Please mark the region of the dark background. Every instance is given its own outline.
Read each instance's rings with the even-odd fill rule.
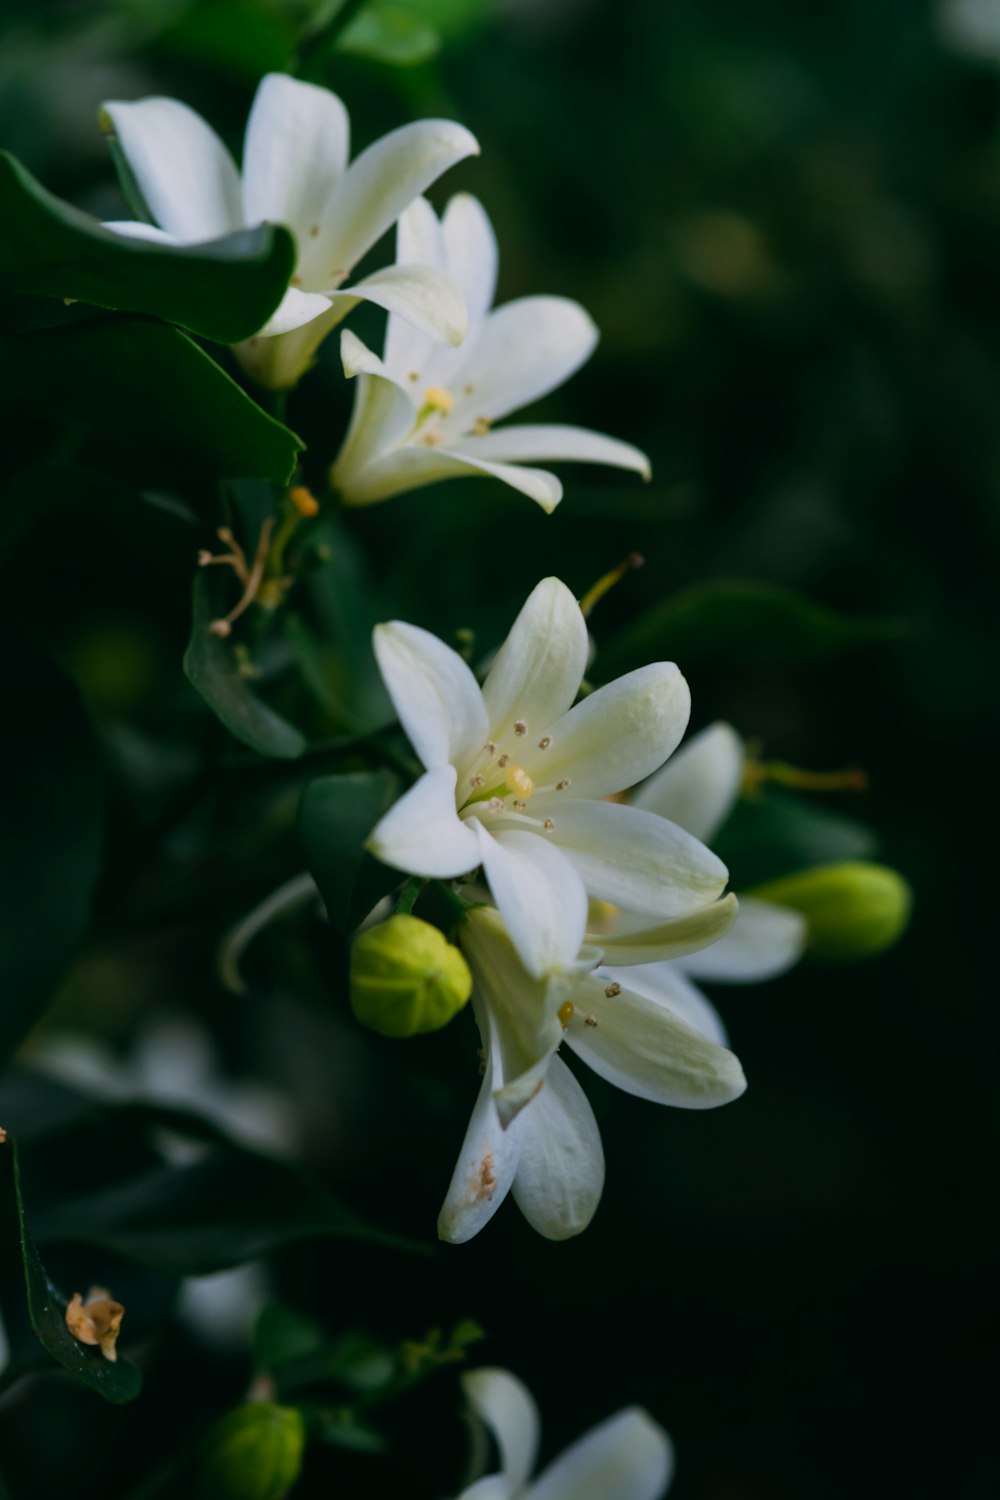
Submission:
[[[705,1115],[660,1110],[586,1079],[604,1134],[609,1181],[594,1225],[570,1245],[542,1242],[508,1203],[476,1242],[422,1259],[320,1244],[275,1258],[275,1289],[328,1323],[399,1336],[472,1315],[488,1330],[481,1359],[516,1369],[539,1397],[548,1454],[619,1405],[641,1401],[670,1430],[678,1449],[677,1500],[782,1500],[860,1494],[967,1492],[994,1471],[985,1451],[997,1107],[994,1015],[975,953],[988,935],[995,674],[991,635],[1000,445],[1000,19],[994,55],[959,51],[924,0],[801,5],[798,0],[513,0],[505,7],[451,6],[442,55],[408,70],[343,55],[326,79],[347,102],[358,146],[409,117],[440,113],[467,123],[484,148],[430,193],[437,207],[460,186],[487,204],[501,243],[500,299],[545,290],[579,298],[603,332],[595,358],[543,411],[638,442],[653,458],[652,485],[563,468],[567,499],[551,520],[486,482],[445,484],[346,518],[370,566],[377,611],[494,643],[537,578],[555,571],[578,593],[633,548],[647,557],[593,617],[598,646],[676,588],[729,576],[784,584],[843,612],[898,621],[898,636],[822,660],[761,659],[739,638],[682,666],[692,684],[696,728],[720,716],[800,766],[863,765],[872,789],[828,805],[869,822],[916,892],[913,927],[893,953],[853,968],[806,966],[765,987],[716,994],[751,1086],[737,1106]],[[124,1052],[143,1013],[181,1007],[207,1019],[230,1066],[295,1089],[307,1122],[304,1156],[378,1223],[429,1241],[476,1087],[471,1019],[404,1047],[359,1035],[347,1013],[337,954],[319,930],[281,929],[258,954],[254,994],[240,1006],[212,980],[211,951],[225,925],[301,865],[291,825],[299,772],[272,781],[219,785],[139,874],[144,916],[111,917],[66,984],[47,1025],[87,1030]],[[180,674],[195,537],[168,511],[140,504],[126,462],[119,485],[51,496],[7,559],[0,586],[12,612],[68,664],[113,745],[125,726],[165,760],[203,734],[201,711]],[[75,4],[4,7],[0,138],[53,190],[101,215],[120,211],[94,115],[101,98],[171,93],[199,108],[236,147],[258,74],[280,64],[263,6],[145,7]],[[128,1493],[157,1453],[222,1393],[238,1400],[246,1369],[197,1350],[178,1332],[165,1335],[139,1405],[118,1410],[54,1377],[0,1408],[0,1456],[15,1497]],[[445,1375],[388,1420],[398,1440],[387,1463],[327,1451],[312,1458],[301,1493],[456,1493],[463,1441],[455,1386]],[[334,340],[288,410],[317,488],[347,416]],[[128,799],[110,758],[112,804]]]

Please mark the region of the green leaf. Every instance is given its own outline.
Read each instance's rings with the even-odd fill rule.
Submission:
[[[288,1363],[297,1361],[314,1354],[323,1347],[325,1336],[321,1327],[311,1319],[282,1303],[272,1302],[265,1306],[258,1317],[253,1334],[254,1369],[272,1374]]]
[[[759,798],[740,800],[711,846],[729,867],[735,889],[744,889],[751,884],[773,880],[804,868],[845,861],[868,860],[877,855],[879,844],[876,834],[863,823],[786,791],[768,791]]]
[[[756,581],[720,580],[673,593],[600,651],[601,673],[614,675],[626,668],[659,658],[675,659],[685,663],[706,659],[738,658],[742,664],[793,665],[818,661],[860,644],[899,638],[901,628],[893,621],[849,617],[814,603],[788,589]]]
[[[209,627],[213,620],[225,615],[229,606],[223,596],[224,580],[209,571],[201,571],[194,578],[192,631],[184,659],[184,670],[189,680],[227,728],[242,742],[263,755],[283,759],[296,759],[308,747],[305,736],[261,700],[255,692],[236,642],[212,633]]]
[[[113,1364],[97,1348],[83,1344],[70,1333],[65,1320],[65,1311],[69,1299],[55,1286],[47,1274],[26,1223],[17,1150],[14,1138],[9,1136],[0,1147],[0,1244],[6,1256],[18,1252],[23,1268],[26,1296],[32,1329],[45,1350],[79,1381],[113,1403],[129,1402],[139,1395],[142,1383],[141,1371],[120,1355]]]
[[[336,43],[337,50],[370,58],[393,66],[413,66],[424,62],[438,54],[442,41],[437,31],[411,10],[390,0],[372,0],[344,28]]]
[[[5,775],[4,816],[0,823],[0,869],[4,893],[0,914],[0,1064],[6,1061],[31,1026],[87,929],[93,893],[102,865],[104,826],[104,790],[99,749],[75,684],[55,663],[8,623],[0,650],[0,664],[11,753]]]
[[[62,327],[0,338],[0,384],[13,445],[21,413],[58,414],[61,421],[84,420],[117,442],[140,439],[158,459],[209,480],[234,477],[269,478],[283,484],[291,477],[302,444],[295,434],[266,414],[198,345],[181,332],[150,319],[103,315]]]
[[[332,927],[344,933],[356,927],[379,898],[400,882],[400,873],[389,870],[365,852],[363,845],[371,831],[399,794],[399,779],[386,769],[315,778],[306,788],[300,805],[299,826],[308,866],[318,886]]]
[[[0,277],[7,292],[78,300],[109,309],[154,315],[221,343],[237,343],[258,331],[281,301],[295,267],[296,252],[292,235],[280,226],[258,226],[195,247],[173,247],[130,238],[105,229],[94,219],[51,194],[11,155],[0,151],[0,220],[5,228],[0,245]]]

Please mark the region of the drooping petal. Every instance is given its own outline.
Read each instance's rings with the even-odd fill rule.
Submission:
[[[454,797],[455,772],[451,766],[443,766],[429,771],[393,805],[373,830],[366,843],[366,848],[385,864],[405,872],[429,878],[454,878],[474,868],[479,862],[479,846],[466,825],[457,816]]]
[[[179,239],[176,235],[170,234],[154,225],[139,221],[106,221],[101,226],[106,229],[132,238],[149,241],[155,243],[176,246],[186,242]]]
[[[321,317],[325,317],[330,313],[331,305],[329,298],[321,294],[304,292],[290,286],[266,324],[259,331],[257,338],[278,336],[302,327]]]
[[[681,740],[690,712],[690,691],[684,678],[674,663],[654,663],[629,673],[597,690],[545,728],[552,739],[551,747],[542,752],[532,740],[518,760],[539,785],[552,779],[549,773],[558,768],[558,778],[570,778],[573,798],[603,797],[626,789],[661,765]]]
[[[497,1368],[486,1367],[465,1372],[461,1380],[464,1395],[475,1414],[485,1423],[495,1438],[500,1455],[502,1469],[510,1494],[522,1490],[534,1467],[539,1443],[540,1427],[537,1405],[525,1385],[508,1371]]]
[[[244,225],[239,171],[225,145],[201,116],[180,101],[162,97],[152,97],[133,102],[109,101],[102,105],[102,121],[109,121],[152,218],[162,228],[182,242],[191,243],[224,236]]]
[[[623,1410],[600,1424],[564,1451],[526,1492],[522,1500],[612,1500],[660,1500],[669,1485],[673,1470],[673,1449],[667,1434],[641,1407],[631,1407]]]
[[[456,1244],[464,1243],[475,1236],[493,1216],[511,1189],[521,1149],[522,1121],[517,1119],[506,1131],[501,1125],[493,1099],[494,1088],[504,1084],[498,1049],[489,1019],[474,998],[474,1006],[485,1053],[485,1070],[478,1096],[437,1224],[440,1239]]]
[[[804,950],[808,933],[808,924],[800,912],[745,896],[740,902],[739,917],[731,931],[716,945],[686,957],[682,964],[687,973],[701,979],[719,982],[760,982],[784,973],[798,961]]]
[[[260,81],[250,113],[245,134],[242,192],[245,221],[250,225],[266,221],[285,225],[293,231],[298,245],[298,271],[305,286],[314,288],[314,278],[327,270],[328,249],[322,245],[321,228],[327,203],[346,164],[349,150],[349,123],[346,109],[337,95],[327,89],[281,74],[271,73]]]
[[[328,203],[321,230],[321,237],[329,252],[329,274],[346,274],[369,248],[388,230],[407,206],[452,165],[467,156],[479,153],[478,143],[469,131],[455,122],[431,119],[405,125],[376,141],[347,167]]]
[[[746,1079],[735,1055],[703,1037],[664,1004],[640,993],[629,984],[611,984],[597,975],[584,978],[574,995],[574,1012],[565,1031],[567,1044],[602,1077],[632,1095],[674,1107],[704,1109],[729,1103],[745,1091]]]
[[[558,579],[549,577],[537,584],[521,609],[484,682],[482,690],[493,738],[506,747],[514,742],[514,721],[526,723],[525,745],[537,748],[538,739],[574,702],[587,662],[588,640],[585,622],[577,601],[567,586]]]
[[[396,265],[429,265],[448,275],[441,224],[426,198],[420,197],[412,202],[398,219],[396,239]],[[393,377],[402,382],[413,372],[419,375],[438,346],[436,342],[399,317],[391,315],[387,321],[384,358],[387,369]],[[452,281],[458,286],[457,279],[452,276]],[[425,379],[424,385],[432,383]]]
[[[613,926],[608,933],[588,932],[588,941],[602,950],[607,963],[640,966],[700,953],[710,944],[715,945],[730,931],[739,916],[741,908],[734,894],[730,893],[720,899],[686,914],[652,926],[647,925],[644,918],[637,916]]]
[[[491,429],[480,436],[471,436],[454,445],[458,451],[467,451],[486,459],[508,462],[542,462],[573,461],[610,465],[634,471],[648,479],[651,471],[648,457],[633,445],[588,429],[548,424],[524,424]]]
[[[287,310],[298,311],[306,320],[294,324],[284,332],[273,332],[272,319],[267,326],[272,332],[265,336],[265,330],[232,348],[235,355],[245,370],[257,381],[268,389],[279,390],[291,388],[312,365],[317,350],[327,335],[341,320],[349,309],[349,304],[332,304],[328,297],[313,293],[301,293],[291,287],[274,318],[285,318]]]
[[[476,328],[492,306],[498,269],[498,250],[496,238],[487,214],[477,199],[465,192],[451,196],[441,221],[447,269],[460,288],[468,306],[471,329]]]
[[[564,1240],[583,1232],[595,1214],[603,1188],[605,1172],[603,1149],[596,1120],[584,1092],[566,1064],[557,1057],[551,1061],[543,1087],[524,1116],[521,1153],[513,1185],[514,1200],[534,1229],[550,1240]]]
[[[357,379],[352,416],[340,450],[330,470],[330,480],[333,487],[347,493],[370,465],[404,438],[413,425],[414,411],[409,397],[389,376],[382,362],[348,329],[341,334],[341,355],[345,376]]]
[[[454,651],[432,633],[398,620],[377,626],[373,637],[376,659],[399,719],[419,758],[427,768],[464,765],[478,754],[488,736],[488,722],[481,690],[468,664]]]
[[[720,897],[727,880],[726,867],[706,847],[667,820],[624,805],[598,801],[561,801],[559,792],[544,798],[544,810],[551,809],[555,827],[547,836],[572,861],[591,897],[631,911],[646,913],[652,918],[670,918],[694,911]],[[532,811],[543,811],[537,797],[532,803]]]
[[[361,301],[368,301],[409,322],[422,334],[451,345],[460,344],[466,332],[467,318],[464,302],[454,284],[445,273],[433,267],[414,265],[388,267],[371,274],[351,286],[340,289],[332,288],[327,293],[330,301],[342,307],[342,317]]]
[[[702,1036],[722,1047],[729,1047],[728,1033],[717,1010],[697,988],[686,978],[680,963],[666,961],[627,968],[602,967],[600,975],[611,982],[617,982],[641,995],[665,1006]]]
[[[412,443],[397,449],[356,477],[343,494],[344,503],[351,505],[369,504],[447,478],[486,476],[500,480],[537,503],[550,514],[562,497],[562,485],[555,476],[544,471],[520,466],[477,462],[442,448]]]
[[[667,818],[704,842],[709,842],[729,814],[738,797],[745,761],[745,751],[741,739],[728,724],[716,722],[694,736],[630,798],[632,805]]]
[[[505,920],[512,942],[528,972],[538,979],[555,970],[566,970],[574,967],[583,939],[588,905],[583,883],[570,862],[542,836],[523,831],[506,831],[496,838],[473,817],[466,824],[477,832],[479,855],[494,898]]]
[[[580,305],[566,298],[547,296],[533,296],[512,301],[490,313],[483,322],[476,343],[462,369],[463,387],[454,393],[457,400],[445,426],[449,440],[472,429],[478,418],[493,422],[556,389],[588,359],[599,337],[592,319]]]

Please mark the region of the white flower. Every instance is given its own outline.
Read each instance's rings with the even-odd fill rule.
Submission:
[[[461,295],[439,268],[404,262],[368,275],[352,287],[344,285],[353,267],[414,199],[448,167],[479,149],[474,137],[463,126],[444,120],[425,120],[403,126],[374,143],[349,165],[349,120],[343,103],[332,91],[279,74],[269,74],[259,85],[246,127],[242,177],[224,143],[198,114],[180,101],[159,97],[103,104],[102,118],[113,132],[156,226],[119,221],[106,227],[138,237],[182,244],[204,241],[265,222],[283,223],[295,234],[299,257],[288,291],[265,327],[236,351],[247,369],[262,383],[275,389],[294,384],[310,363],[323,337],[360,301],[370,301],[411,322],[428,338],[460,343],[467,325]]]
[[[627,976],[615,967],[600,970],[610,982],[626,980],[633,989],[667,1005],[703,1035],[725,1046],[728,1037],[719,1015],[691,979],[733,983],[758,983],[783,973],[799,959],[805,947],[808,926],[802,914],[770,902],[742,896],[735,924],[719,941],[680,957],[645,963],[641,951],[626,936],[629,923],[611,922],[611,934],[590,933],[588,941],[603,946],[612,963],[621,963],[623,953],[630,966]],[[633,807],[666,818],[708,844],[729,815],[738,798],[746,759],[744,743],[729,725],[717,722],[692,738],[668,763],[629,798]]]
[[[601,953],[584,954],[574,972],[562,971],[542,980],[532,977],[520,962],[499,913],[489,906],[471,909],[457,934],[474,978],[473,1007],[483,1044],[484,1073],[481,1088],[438,1222],[440,1238],[461,1244],[480,1232],[510,1191],[530,1224],[545,1237],[559,1241],[582,1232],[595,1213],[604,1183],[604,1161],[598,1125],[580,1084],[556,1052],[563,1041],[598,1074],[630,1094],[662,1104],[695,1109],[715,1107],[735,1100],[747,1086],[740,1064],[732,1054],[694,1030],[671,1009],[628,985],[589,972]]]
[[[641,1407],[628,1407],[602,1422],[570,1446],[533,1482],[529,1479],[537,1458],[540,1424],[536,1403],[523,1383],[506,1370],[481,1367],[462,1376],[463,1390],[474,1413],[492,1432],[498,1449],[502,1471],[482,1478],[462,1492],[458,1500],[661,1500],[673,1476],[673,1449],[667,1433]]]
[[[469,331],[461,351],[438,348],[418,329],[390,315],[383,361],[348,331],[342,336],[341,351],[346,375],[359,379],[352,421],[340,453],[331,470],[331,481],[348,505],[367,504],[450,476],[486,474],[501,479],[551,511],[562,497],[562,486],[554,474],[529,466],[538,461],[576,460],[619,466],[650,477],[647,457],[631,445],[589,430],[563,425],[515,425],[493,429],[493,423],[562,385],[590,356],[599,335],[582,306],[562,297],[534,296],[517,299],[491,312],[497,269],[497,247],[490,222],[476,199],[462,193],[451,199],[440,222],[427,201],[418,198],[398,221],[397,261],[422,263],[448,274],[463,291],[469,314]]]
[[[719,898],[728,877],[724,865],[692,836],[655,814],[603,800],[653,773],[674,750],[687,724],[691,702],[686,682],[674,663],[651,664],[598,689],[573,707],[587,660],[586,624],[572,594],[557,578],[541,581],[527,600],[481,689],[465,660],[429,632],[398,621],[375,630],[375,653],[398,717],[427,771],[375,826],[367,846],[383,862],[420,877],[455,878],[481,865],[523,963],[536,978],[575,966],[584,936],[589,896],[658,922],[687,917]]]

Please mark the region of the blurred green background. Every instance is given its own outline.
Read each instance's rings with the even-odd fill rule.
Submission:
[[[841,613],[893,623],[863,640],[804,650],[795,622],[763,647],[744,629],[675,646],[693,691],[695,728],[722,716],[781,758],[815,769],[863,765],[871,790],[824,799],[829,811],[866,821],[915,888],[915,923],[897,950],[863,967],[804,966],[766,987],[715,992],[751,1086],[738,1105],[705,1116],[660,1110],[586,1079],[605,1138],[609,1180],[596,1221],[579,1241],[551,1246],[530,1232],[510,1202],[474,1243],[421,1258],[319,1242],[274,1257],[274,1291],[327,1323],[398,1337],[471,1315],[488,1331],[481,1359],[514,1368],[540,1398],[548,1453],[621,1404],[640,1401],[671,1431],[678,1450],[677,1500],[796,1500],[858,1494],[963,1492],[986,1477],[985,1313],[993,1286],[989,1204],[996,1160],[995,1018],[980,965],[990,874],[986,820],[995,754],[995,554],[1000,449],[1000,6],[889,0],[803,6],[798,0],[414,0],[390,9],[406,67],[367,56],[365,35],[316,64],[349,106],[356,149],[405,119],[440,113],[468,124],[483,148],[430,192],[436,207],[460,187],[481,197],[501,241],[500,300],[544,290],[579,299],[603,335],[591,363],[538,413],[611,432],[649,451],[653,483],[563,468],[566,500],[552,519],[485,482],[448,483],[345,517],[370,573],[373,611],[495,644],[538,577],[557,572],[578,594],[633,549],[647,560],[601,604],[591,623],[604,676],[635,664],[627,630],[675,591],[731,577],[785,586]],[[24,501],[3,528],[2,595],[10,614],[69,669],[101,731],[109,825],[97,932],[62,988],[45,1030],[83,1032],[125,1055],[145,1017],[181,1011],[207,1020],[227,1066],[296,1096],[300,1155],[378,1225],[429,1241],[477,1085],[471,1017],[438,1036],[398,1045],[359,1033],[345,1004],[342,951],[317,924],[279,926],[253,950],[250,995],[238,1002],[214,981],[213,950],[226,926],[304,863],[293,834],[302,769],[219,774],[184,808],[190,767],[224,740],[181,674],[193,560],[214,518],[196,474],[150,486],[126,445]],[[102,217],[122,210],[95,116],[101,99],[171,93],[200,109],[236,148],[258,76],[285,63],[296,7],[248,0],[6,3],[0,23],[0,139],[52,190]],[[127,1493],[205,1408],[242,1395],[245,1367],[162,1325],[140,1403],[119,1410],[55,1376],[0,1403],[0,1470],[15,1499]],[[395,1443],[383,1461],[332,1449],[311,1455],[301,1494],[455,1493],[464,1445],[456,1386],[446,1376],[387,1415]],[[287,411],[317,491],[350,409],[333,339]],[[178,802],[168,840],[135,840]],[[650,654],[676,654],[666,629]],[[353,325],[376,341],[375,315]]]

